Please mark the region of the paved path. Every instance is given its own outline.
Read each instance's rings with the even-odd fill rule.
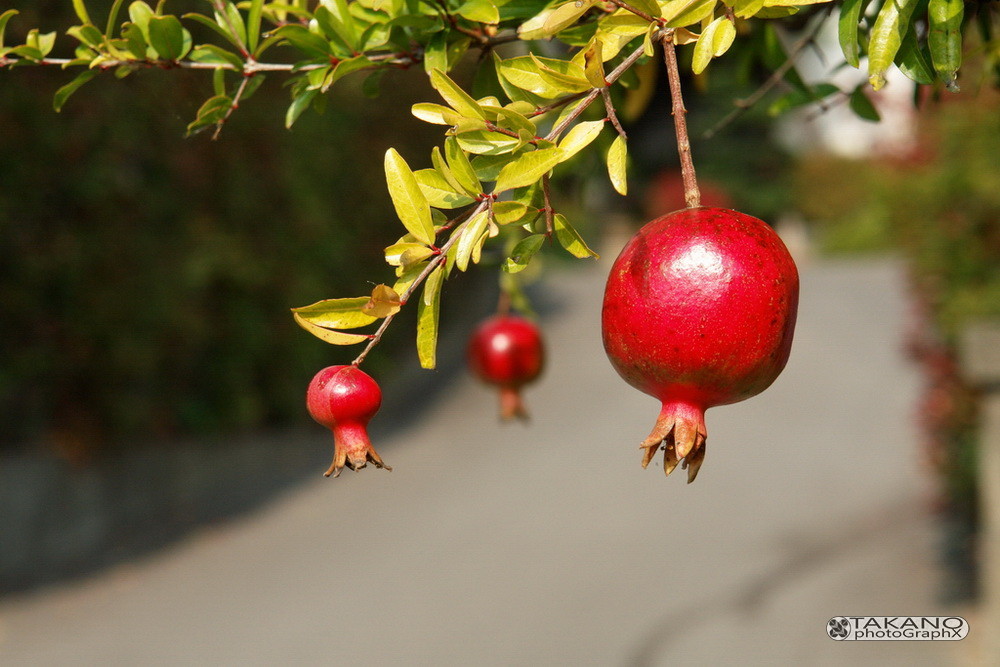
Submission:
[[[955,614],[934,601],[934,529],[926,508],[931,483],[921,467],[910,417],[918,378],[899,353],[904,307],[897,266],[885,261],[805,263],[800,321],[789,367],[770,390],[749,402],[708,412],[709,454],[696,484],[640,468],[638,444],[657,417],[657,403],[620,382],[606,361],[599,341],[598,316],[606,260],[589,270],[558,275],[549,294],[562,310],[546,324],[551,363],[543,381],[526,395],[535,416],[531,426],[496,424],[493,395],[464,377],[437,397],[421,417],[376,443],[395,472],[368,470],[329,481],[320,476],[251,516],[199,532],[168,550],[78,583],[0,601],[0,665],[18,665],[725,665],[939,665],[954,657],[954,647],[928,642],[833,642],[824,631],[832,615]]]

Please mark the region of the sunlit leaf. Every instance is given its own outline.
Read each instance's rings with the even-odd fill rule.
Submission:
[[[422,169],[413,173],[429,205],[433,207],[451,209],[474,203],[475,199],[460,192],[450,184],[437,169]]]
[[[298,325],[308,332],[325,342],[335,345],[350,345],[368,341],[372,336],[368,334],[352,334],[320,327],[306,320],[293,311],[293,317]]]
[[[613,186],[618,193],[622,195],[627,195],[627,146],[625,138],[620,135],[614,139],[607,155],[607,165],[610,179]]]
[[[508,164],[502,169],[496,181],[495,192],[500,192],[529,185],[537,181],[557,165],[564,159],[564,152],[559,148],[548,148],[525,153]]]
[[[523,271],[528,265],[533,257],[539,250],[542,246],[545,240],[545,234],[533,234],[522,239],[515,245],[503,266],[503,270],[511,274]]]
[[[440,304],[440,295],[444,277],[443,267],[438,266],[429,275],[424,283],[422,296],[417,303],[417,322],[416,343],[419,361],[422,368],[433,369],[436,365],[436,351],[438,335]]]
[[[555,214],[553,221],[553,225],[556,237],[561,246],[574,256],[578,258],[599,258],[599,255],[589,247],[574,227],[571,226],[563,214]]]
[[[579,123],[572,128],[559,143],[558,147],[563,153],[563,160],[568,159],[589,145],[601,132],[605,124],[604,120],[597,121],[587,121]]]
[[[319,327],[335,329],[351,329],[366,326],[376,321],[377,317],[362,311],[363,307],[370,301],[370,297],[355,297],[323,300],[307,306],[291,309],[294,313],[304,320]]]
[[[703,72],[713,57],[717,57],[725,53],[732,44],[736,35],[736,30],[733,22],[723,16],[715,19],[703,30],[694,48],[692,64],[692,71],[696,74]]]
[[[395,149],[390,148],[386,153],[384,162],[388,188],[397,214],[404,226],[414,237],[428,245],[434,244],[434,233],[429,206],[414,175],[405,161]]]
[[[455,264],[458,269],[462,271],[466,271],[474,250],[486,230],[489,220],[488,212],[484,210],[475,216],[467,223],[457,244],[455,260]]]
[[[483,119],[485,116],[479,104],[444,73],[439,70],[433,70],[430,75],[431,84],[451,107],[462,116]]]
[[[885,73],[892,64],[910,26],[910,21],[913,11],[920,0],[886,0],[877,16],[871,32],[868,51],[868,64],[869,80],[874,90],[878,90],[885,84]]]

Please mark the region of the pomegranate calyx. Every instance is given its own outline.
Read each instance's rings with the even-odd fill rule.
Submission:
[[[323,474],[328,477],[332,476],[337,478],[344,466],[356,471],[366,467],[369,462],[377,468],[383,468],[391,472],[391,467],[385,464],[369,441],[365,427],[359,424],[355,425],[347,424],[335,426],[333,430],[335,442],[334,458],[330,468]]]
[[[522,421],[527,421],[531,418],[524,404],[518,387],[514,386],[502,386],[499,393],[500,399],[500,418],[504,421],[509,421],[514,419],[518,419]]]
[[[640,444],[640,449],[645,449],[641,467],[646,468],[661,447],[664,451],[663,464],[665,475],[669,476],[682,461],[682,469],[688,470],[688,483],[693,482],[696,477],[705,458],[707,434],[703,410],[689,405],[665,403],[655,425],[649,436]]]

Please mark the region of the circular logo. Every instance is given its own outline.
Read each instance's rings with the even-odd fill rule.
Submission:
[[[844,640],[849,636],[850,628],[850,621],[844,617],[834,617],[828,622],[827,631],[830,638],[836,640]]]

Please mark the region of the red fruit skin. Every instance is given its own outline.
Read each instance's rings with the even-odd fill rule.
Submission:
[[[644,468],[662,444],[665,450],[664,468],[668,475],[685,456],[691,482],[704,458],[704,411],[709,407],[737,402],[756,395],[771,385],[789,360],[797,310],[799,283],[796,265],[778,235],[761,220],[727,209],[702,207],[685,209],[658,218],[645,225],[626,245],[612,267],[606,287],[602,315],[602,330],[605,349],[614,368],[628,383],[661,401],[663,405],[656,427],[644,443]]]
[[[501,418],[506,419],[516,418],[526,419],[528,415],[520,395],[520,388],[538,378],[544,368],[544,346],[540,332],[535,324],[523,318],[510,315],[497,315],[486,320],[476,329],[469,342],[467,357],[470,368],[482,381],[500,388]]]
[[[332,430],[335,442],[334,461],[324,475],[337,477],[345,466],[355,470],[366,467],[369,461],[377,467],[392,470],[382,460],[372,446],[367,431],[367,424],[380,408],[382,396],[380,388],[375,380],[355,366],[339,365],[325,368],[317,373],[312,380],[307,391],[307,409],[314,420]]]

